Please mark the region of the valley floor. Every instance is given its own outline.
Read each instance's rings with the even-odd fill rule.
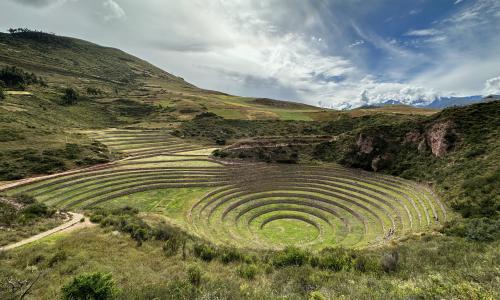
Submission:
[[[123,159],[97,167],[21,181],[18,186],[10,184],[7,195],[28,194],[51,206],[87,212],[102,209],[117,210],[131,206],[140,212],[139,216],[149,224],[167,223],[218,245],[232,245],[248,249],[248,258],[234,262],[200,257],[194,244],[177,253],[166,255],[165,241],[149,240],[137,244],[125,234],[108,227],[106,221],[100,221],[103,228],[84,228],[78,224],[71,230],[48,235],[16,249],[0,252],[0,295],[7,299],[17,296],[33,282],[28,298],[39,299],[60,298],[60,287],[76,274],[98,271],[111,273],[119,290],[117,297],[125,299],[188,299],[199,298],[250,299],[303,298],[316,297],[354,299],[419,298],[494,299],[498,286],[499,271],[497,267],[499,257],[498,244],[483,245],[443,236],[433,231],[447,218],[446,208],[428,187],[397,178],[346,169],[336,165],[306,166],[281,165],[215,160],[208,155],[215,149],[203,145],[189,144],[160,131],[108,130],[96,132],[86,132],[112,149],[126,154]],[[314,251],[329,245],[371,249],[358,253],[376,264],[390,253],[398,253],[398,266],[386,273],[377,266],[318,270],[313,258],[295,266],[277,267],[264,249],[279,249],[295,244]],[[202,270],[202,282],[193,285],[188,274],[195,265]]]

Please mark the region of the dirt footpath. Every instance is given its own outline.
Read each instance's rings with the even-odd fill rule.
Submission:
[[[61,225],[47,231],[40,233],[36,235],[20,241],[0,248],[0,251],[10,250],[27,244],[41,239],[56,233],[67,232],[82,228],[94,226],[95,224],[91,223],[88,218],[86,218],[83,214],[70,212],[71,218],[70,220]],[[85,221],[81,222],[82,217]]]

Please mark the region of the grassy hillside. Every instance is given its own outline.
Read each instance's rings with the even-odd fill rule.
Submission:
[[[223,117],[235,119],[296,119],[311,120],[315,118],[315,114],[322,111],[315,107],[288,102],[282,102],[270,99],[258,99],[237,97],[214,91],[200,89],[188,83],[181,78],[165,72],[142,60],[116,49],[101,46],[77,39],[56,36],[40,33],[41,37],[26,33],[6,34],[1,33],[0,40],[2,46],[0,50],[0,65],[13,65],[34,72],[39,76],[43,76],[50,86],[61,87],[72,85],[83,91],[88,87],[101,89],[107,98],[125,97],[165,108],[175,116],[181,119],[190,118],[199,112],[209,111],[221,114]]]

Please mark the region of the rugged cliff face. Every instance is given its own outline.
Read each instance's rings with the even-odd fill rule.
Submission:
[[[375,171],[380,171],[391,166],[395,158],[401,151],[418,153],[420,155],[431,155],[438,158],[442,158],[452,151],[459,140],[459,134],[456,129],[456,125],[452,121],[446,120],[440,120],[426,124],[414,124],[413,128],[393,132],[385,130],[385,127],[378,130],[371,129],[367,131],[361,131],[356,135],[354,148],[349,155],[357,157],[358,164],[352,165]],[[368,160],[363,162],[362,160]]]
[[[425,133],[425,140],[430,147],[432,154],[438,157],[444,157],[453,146],[457,139],[457,133],[455,130],[455,125],[450,121],[445,121],[433,124]]]
[[[403,123],[374,123],[369,126],[359,127],[332,143],[318,145],[314,153],[317,160],[335,161],[346,166],[386,173],[433,184],[438,192],[450,206],[465,217],[498,217],[500,209],[499,191],[500,170],[497,163],[500,158],[499,134],[500,126],[500,100],[461,107],[448,109],[425,119],[413,120]]]

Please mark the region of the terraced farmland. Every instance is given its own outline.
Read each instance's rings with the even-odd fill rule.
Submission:
[[[146,157],[151,157],[163,154],[171,154],[188,152],[189,155],[196,155],[196,153],[193,154],[189,152],[201,151],[205,154],[210,153],[212,149],[199,145],[190,144],[178,138],[176,138],[163,131],[153,130],[141,131],[143,130],[105,130],[107,131],[87,132],[91,137],[105,144],[111,149],[118,152],[121,152],[136,159]]]
[[[328,245],[342,245],[348,247],[362,247],[433,226],[444,220],[447,216],[444,207],[428,188],[401,179],[350,170],[337,166],[320,167],[289,165],[253,165],[250,170],[233,169],[235,179],[229,184],[212,191],[193,205],[188,215],[188,219],[194,230],[204,237],[224,243],[234,243],[251,247],[285,246],[289,236],[297,236],[296,232],[297,223],[301,223],[309,234],[302,236],[305,246],[319,248]],[[275,223],[281,223],[274,228],[280,232],[270,233],[265,229]],[[290,241],[296,243],[296,238]]]
[[[327,246],[339,245],[358,248],[373,245],[413,232],[424,231],[446,220],[446,209],[429,188],[403,179],[347,169],[336,165],[308,166],[302,165],[276,165],[260,163],[238,163],[213,160],[208,154],[213,150],[205,146],[186,143],[161,131],[109,130],[90,133],[94,138],[127,155],[125,159],[109,164],[54,176],[37,181],[23,184],[9,190],[10,194],[27,193],[50,205],[74,210],[109,205],[138,205],[153,198],[149,192],[163,190],[182,190],[184,197],[181,204],[175,204],[180,213],[171,213],[167,205],[162,214],[194,233],[215,243],[252,248],[278,248],[290,245],[295,245],[317,249]]]

